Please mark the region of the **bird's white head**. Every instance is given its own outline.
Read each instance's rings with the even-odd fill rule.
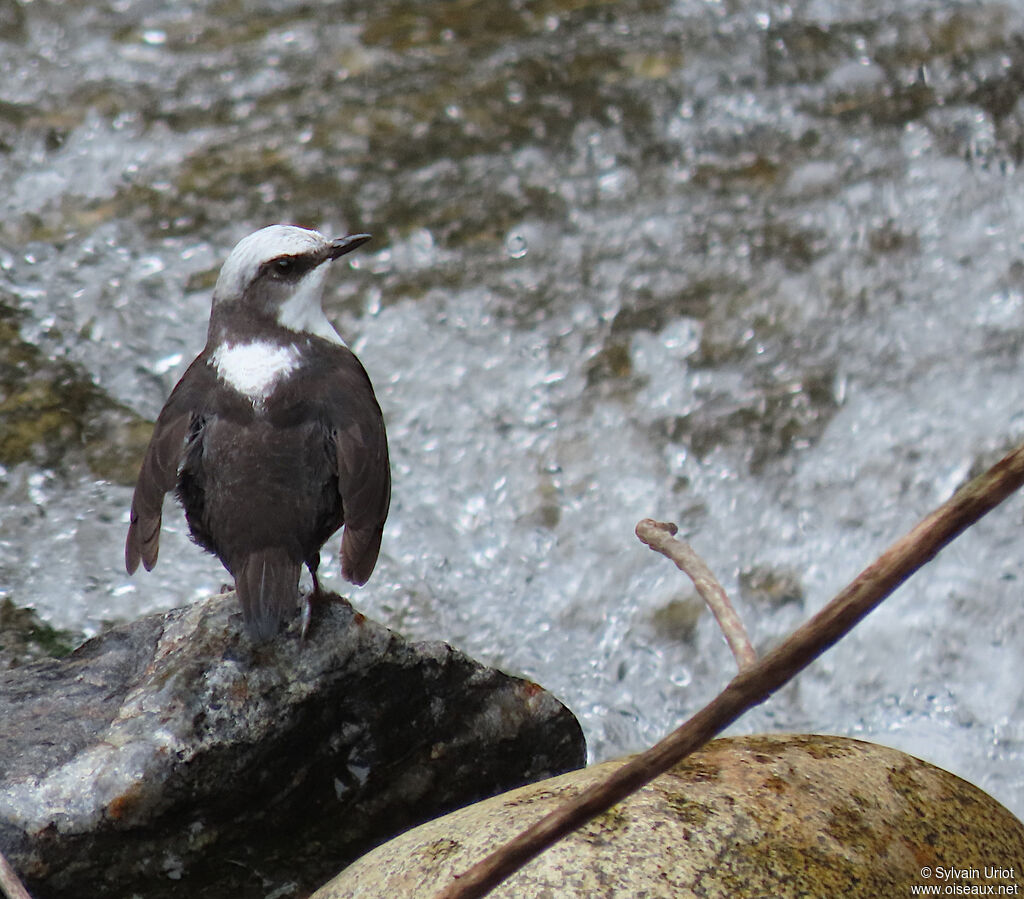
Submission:
[[[211,331],[219,311],[242,306],[252,315],[269,318],[288,330],[310,334],[341,344],[342,340],[324,314],[321,303],[326,268],[324,263],[347,253],[369,240],[369,235],[359,234],[335,240],[329,239],[317,231],[290,225],[272,225],[247,236],[235,246],[222,267],[214,291]]]

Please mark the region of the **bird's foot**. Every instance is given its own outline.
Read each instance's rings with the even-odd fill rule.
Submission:
[[[305,643],[307,638],[308,632],[312,619],[312,612],[314,601],[317,596],[316,590],[303,596],[301,604],[300,631],[300,642]]]
[[[300,642],[305,643],[311,623],[313,615],[313,605],[323,601],[324,595],[321,590],[315,567],[311,571],[313,583],[312,590],[302,597],[300,625]]]
[[[325,608],[331,604],[339,604],[345,608],[354,612],[352,605],[349,599],[331,591],[314,590],[301,596],[300,625],[300,641],[305,643],[315,614],[321,619],[327,613]],[[360,613],[354,613],[361,618]]]

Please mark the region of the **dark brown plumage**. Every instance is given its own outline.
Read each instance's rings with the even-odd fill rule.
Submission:
[[[385,426],[369,378],[355,355],[305,306],[314,300],[319,311],[318,265],[348,250],[355,240],[328,242],[314,232],[276,226],[287,252],[276,253],[274,240],[257,241],[245,256],[245,240],[232,253],[218,281],[207,346],[181,378],[160,413],[141,468],[133,499],[124,560],[130,574],[142,563],[148,571],[157,563],[163,499],[173,489],[183,507],[194,541],[217,556],[234,578],[246,626],[255,640],[270,640],[296,605],[301,565],[308,566],[318,592],[317,572],[322,544],[344,524],[341,552],[342,574],[354,584],[364,584],[375,567],[390,500],[390,474]],[[310,327],[299,330],[290,325],[296,316]]]

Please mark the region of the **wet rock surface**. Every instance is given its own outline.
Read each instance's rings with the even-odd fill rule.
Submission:
[[[861,741],[825,735],[779,734],[718,739],[554,846],[492,892],[494,899],[529,897],[648,897],[652,899],[748,899],[840,896],[861,899],[910,895],[913,885],[957,888],[957,894],[1016,894],[1024,880],[1024,825],[987,794],[956,776],[896,750]],[[621,759],[577,771],[488,800],[412,830],[367,854],[316,893],[313,899],[413,899],[434,894],[459,873],[543,815],[619,768]]]
[[[341,598],[321,606],[310,639],[302,645],[294,626],[270,644],[254,649],[242,632],[234,595],[225,595],[119,627],[85,644],[66,659],[38,661],[0,674],[0,847],[38,898],[93,896],[264,896],[281,887],[287,896],[304,892],[374,845],[414,824],[481,798],[584,764],[585,748],[579,725],[569,711],[538,685],[483,667],[442,643],[410,643],[355,611]]]

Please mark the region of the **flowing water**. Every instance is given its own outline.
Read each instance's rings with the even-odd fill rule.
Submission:
[[[147,425],[204,339],[211,287],[228,249],[247,232],[278,220],[375,238],[330,275],[326,307],[371,374],[390,428],[395,498],[379,566],[369,585],[350,594],[358,608],[413,638],[439,638],[554,690],[581,718],[594,759],[650,744],[714,696],[735,669],[721,636],[682,575],[632,536],[639,518],[673,519],[724,582],[760,648],[773,646],[965,479],[1024,437],[1024,174],[1024,8],[997,3],[518,0],[243,5],[229,0],[173,6],[140,0],[102,5],[0,2],[0,595],[80,634],[209,593],[227,577],[217,562],[189,544],[180,512],[168,506],[159,566],[129,579],[121,566],[128,505]],[[838,732],[903,748],[972,780],[1024,815],[1024,503],[1015,497],[949,548],[820,661],[735,729]],[[333,557],[323,580],[345,591]]]

